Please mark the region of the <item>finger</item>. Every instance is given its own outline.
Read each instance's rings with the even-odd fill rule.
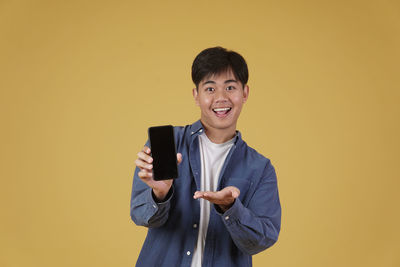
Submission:
[[[240,190],[237,188],[233,186],[229,186],[220,191],[222,192],[226,195],[228,195],[230,197],[237,198],[240,194]]]
[[[238,188],[234,187],[233,186],[231,191],[232,193],[232,197],[235,198],[239,197],[240,193],[240,190]]]
[[[218,197],[216,192],[207,191],[205,192],[204,192],[203,196],[209,198],[214,199],[212,198],[216,198]]]
[[[153,158],[144,152],[142,151],[141,151],[137,154],[139,158],[140,159],[147,162],[147,163],[151,163],[153,162]]]
[[[153,166],[152,164],[148,164],[148,163],[140,159],[136,159],[135,161],[135,165],[141,169],[143,169],[152,170]]]
[[[202,198],[204,194],[204,192],[198,191],[196,191],[193,196],[194,199]]]
[[[236,191],[232,191],[232,196],[233,198],[237,198],[239,195],[240,194]]]
[[[144,146],[142,150],[144,152],[149,155],[150,155],[151,151],[151,150],[148,146]]]
[[[181,153],[177,153],[177,159],[179,165],[182,161],[182,154]]]
[[[194,197],[193,195],[194,199],[202,198],[215,204],[228,204],[232,202],[233,200],[233,198],[230,190],[225,189],[225,190],[215,192],[209,191],[199,191],[195,192]]]
[[[144,180],[151,178],[152,178],[153,174],[152,172],[149,172],[145,170],[142,170],[138,172],[138,177]]]
[[[223,199],[223,197],[219,196],[218,192],[207,191],[202,194],[202,198],[203,198],[214,203],[215,202],[222,201]]]
[[[202,199],[206,200],[214,204],[227,204],[232,202],[233,198],[221,198],[216,196],[218,195],[211,193],[208,192],[203,194]]]

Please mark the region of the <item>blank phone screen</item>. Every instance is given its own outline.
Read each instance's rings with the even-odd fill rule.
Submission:
[[[150,143],[151,151],[151,155],[153,158],[153,180],[161,180],[177,178],[178,176],[176,150],[174,139],[174,134],[173,127],[170,125],[166,126],[150,127],[148,131]]]

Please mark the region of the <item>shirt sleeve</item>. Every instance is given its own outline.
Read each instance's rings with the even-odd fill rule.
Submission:
[[[277,185],[275,170],[269,161],[263,173],[263,176],[248,205],[245,207],[238,197],[232,206],[222,214],[216,206],[215,208],[217,212],[221,217],[230,235],[237,247],[245,253],[252,255],[260,252],[271,246],[277,241],[280,230],[281,216],[281,209]]]
[[[130,214],[132,219],[137,225],[144,226],[151,228],[160,227],[167,221],[170,207],[170,201],[173,195],[174,190],[172,186],[166,198],[163,202],[156,202],[153,196],[152,189],[143,182],[138,176],[139,168],[136,166],[133,182],[131,198],[130,210]]]

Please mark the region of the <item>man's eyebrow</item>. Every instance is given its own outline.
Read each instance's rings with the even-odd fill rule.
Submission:
[[[210,84],[216,84],[216,82],[211,80],[209,80],[207,81],[201,84],[203,84],[204,85],[212,83]]]
[[[202,83],[202,85],[211,84],[216,84],[216,82],[211,80],[207,80],[209,81],[204,81],[206,82]],[[225,84],[233,82],[237,83],[237,81],[233,79],[228,79],[230,80],[227,80],[224,82]]]
[[[227,80],[223,83],[227,84],[226,83],[234,82],[237,83],[237,81],[232,79],[228,80]]]

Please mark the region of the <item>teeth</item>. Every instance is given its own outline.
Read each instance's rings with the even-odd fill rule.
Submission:
[[[217,108],[212,110],[216,111],[214,112],[227,111],[231,109],[232,108]]]

